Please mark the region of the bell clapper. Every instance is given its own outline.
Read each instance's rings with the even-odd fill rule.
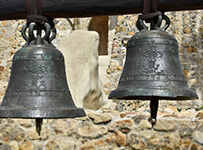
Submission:
[[[156,97],[152,97],[150,101],[150,110],[151,116],[150,117],[150,121],[152,125],[152,127],[156,124],[157,110],[158,112],[159,99]]]
[[[41,118],[37,118],[36,120],[35,118],[36,126],[36,131],[38,134],[40,136],[42,124],[43,124],[43,119]]]

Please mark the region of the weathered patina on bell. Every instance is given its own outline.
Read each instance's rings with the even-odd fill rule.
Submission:
[[[69,118],[85,116],[84,110],[76,107],[72,99],[71,94],[69,90],[66,78],[64,62],[64,58],[61,52],[54,47],[51,42],[55,38],[56,32],[55,28],[52,29],[52,36],[50,37],[51,30],[50,26],[47,22],[44,27],[39,30],[40,26],[32,23],[29,27],[29,36],[26,36],[25,31],[28,27],[24,25],[22,32],[23,37],[25,38],[27,42],[25,46],[16,52],[14,56],[11,71],[10,80],[2,103],[0,109],[0,118],[35,118],[36,120],[37,130],[39,134],[42,122],[42,119],[57,118]],[[41,29],[45,30],[45,35],[42,39],[41,34]],[[35,29],[37,29],[37,37],[35,37],[34,32]]]
[[[119,82],[118,88],[110,93],[109,98],[111,99],[136,100],[151,100],[151,113],[152,118],[156,118],[156,114],[158,107],[158,100],[182,100],[197,99],[198,97],[196,93],[188,87],[187,82],[182,71],[179,56],[177,39],[165,31],[169,25],[169,20],[167,16],[163,16],[159,16],[159,20],[157,24],[152,26],[150,31],[148,31],[142,20],[138,20],[137,26],[140,31],[133,36],[127,43],[127,52],[125,66]],[[166,21],[165,27],[160,27],[163,17]]]

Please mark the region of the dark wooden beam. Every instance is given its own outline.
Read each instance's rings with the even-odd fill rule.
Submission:
[[[108,25],[109,17],[107,16],[98,16],[100,17],[95,17],[91,18],[90,22],[89,23],[88,30],[91,31],[96,31],[99,35],[99,41],[98,54],[101,55],[108,55],[108,34],[109,30],[108,29]]]
[[[104,15],[118,15],[127,14],[140,13],[142,9],[143,1],[144,0],[42,0],[43,2],[43,6],[44,14],[48,16],[56,18],[77,17],[88,17]],[[0,20],[17,19],[25,19],[26,17],[26,13],[25,0],[0,0]],[[177,11],[186,10],[203,9],[203,0],[159,0],[159,9],[163,11]]]

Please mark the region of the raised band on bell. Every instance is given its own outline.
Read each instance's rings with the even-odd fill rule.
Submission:
[[[110,93],[109,97],[110,99],[137,100],[151,100],[151,115],[154,120],[156,120],[156,116],[158,104],[157,100],[182,100],[197,99],[198,97],[196,93],[188,87],[186,80],[182,71],[179,57],[177,40],[171,35],[165,31],[169,27],[170,22],[167,16],[163,15],[159,15],[157,23],[152,26],[150,31],[145,25],[142,19],[138,19],[137,26],[140,32],[136,33],[128,42],[127,47],[126,63],[125,61],[124,69],[119,82],[118,88]],[[161,24],[164,19],[166,22],[165,26],[161,27]]]
[[[74,103],[67,83],[66,75],[65,71],[64,58],[61,52],[53,46],[52,41],[56,36],[56,30],[54,26],[53,20],[48,22],[32,21],[32,20],[25,25],[24,25],[21,31],[23,38],[26,40],[26,44],[19,50],[14,54],[13,61],[11,71],[10,80],[0,108],[0,118],[29,118],[36,119],[36,129],[39,135],[43,119],[65,118],[69,118],[80,117],[85,116],[85,111],[81,108],[77,108]],[[46,35],[42,36],[42,31],[44,31]],[[28,35],[25,34],[28,29]]]

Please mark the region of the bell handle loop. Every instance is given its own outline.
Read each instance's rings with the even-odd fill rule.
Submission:
[[[164,15],[163,16],[163,20],[167,21],[166,22],[165,26],[163,27],[162,28],[162,29],[167,30],[170,25],[170,20],[168,16]]]
[[[136,24],[136,28],[137,27],[139,31],[147,31],[148,29],[148,27],[144,24],[143,19],[139,18],[138,19],[138,20]]]
[[[156,30],[163,30],[161,31],[167,30],[167,29],[170,25],[170,19],[167,17],[169,16],[167,16],[163,14],[164,15],[160,15],[159,14],[157,23],[153,28]],[[163,21],[164,19],[166,22],[164,26],[162,28],[161,25]],[[153,22],[152,23],[153,25]]]
[[[31,40],[36,40],[37,39],[34,35],[34,31],[36,24],[34,23],[30,23],[29,28],[29,36]]]
[[[152,19],[150,23],[151,23],[151,27],[150,30],[163,30],[161,31],[167,30],[167,29],[170,25],[170,19],[167,17],[169,16],[167,16],[163,14],[164,15],[159,15],[157,20],[155,23],[155,19]],[[145,24],[143,20],[144,19],[138,18],[138,20],[136,24],[136,28],[137,27],[139,31],[147,31],[148,29],[148,28]],[[164,19],[166,23],[165,24],[162,28],[161,26]]]
[[[45,29],[45,34],[43,38],[44,39],[49,42],[50,42],[50,41],[51,27],[49,23],[45,23],[44,25]]]
[[[40,41],[38,40],[42,39],[49,42],[50,44],[50,40],[51,41],[55,38],[55,34],[54,33],[50,39],[51,29],[51,25],[50,27],[49,23],[46,23],[42,26],[39,25],[39,26],[35,23],[31,23],[29,26],[29,37],[25,36],[27,35],[24,35],[26,39],[28,38],[28,41],[30,37],[31,41]],[[37,30],[37,34],[41,36],[42,29],[43,31],[44,29],[45,33],[44,37],[38,37],[37,35],[37,39],[34,34],[34,30]]]
[[[45,34],[44,39],[50,42],[54,40],[56,36],[56,32],[57,32],[55,27],[51,28],[50,24],[49,23],[45,23]],[[51,38],[50,36],[51,34]]]
[[[160,15],[157,17],[152,19],[150,23],[150,26],[151,30],[156,30],[160,29],[162,22],[163,19],[162,15]]]
[[[52,29],[52,36],[50,37],[50,41],[52,41],[56,38],[57,32],[56,28],[54,26]]]
[[[25,33],[28,28],[28,25],[27,24],[23,25],[23,26],[21,30],[21,34],[25,41],[28,42],[29,42],[29,38],[30,39],[26,34],[27,33]]]

